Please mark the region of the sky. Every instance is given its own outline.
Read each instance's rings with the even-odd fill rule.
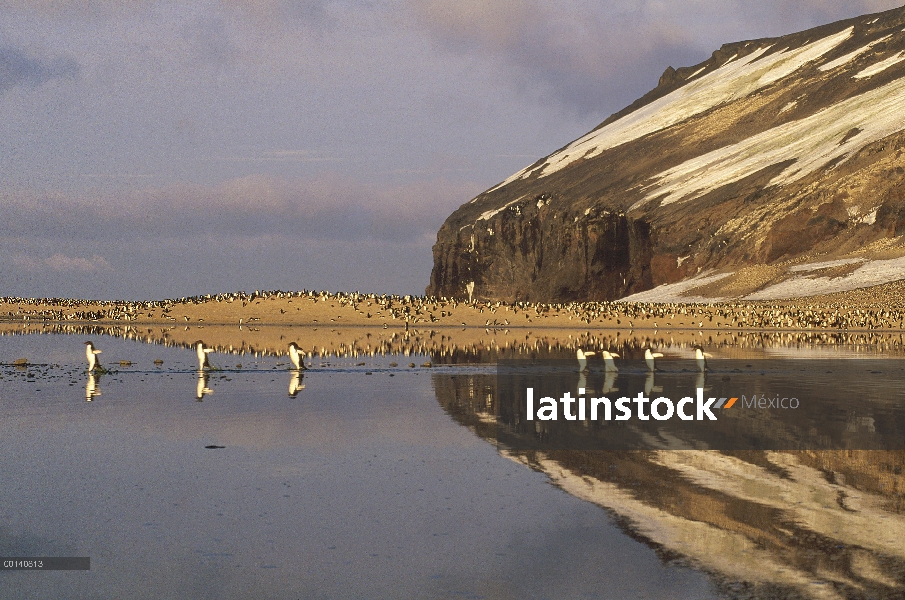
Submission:
[[[700,63],[724,43],[786,34],[834,21],[900,6],[903,0],[689,1],[441,0],[233,0],[182,2],[143,0],[0,0],[0,296],[155,299],[244,290],[319,290],[422,294],[429,281],[436,232],[450,213],[476,195],[583,134],[655,86],[664,69]]]

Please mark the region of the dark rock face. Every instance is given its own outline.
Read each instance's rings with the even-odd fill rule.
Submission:
[[[605,210],[584,215],[579,219],[569,211],[558,212],[539,198],[534,205],[506,209],[472,227],[463,227],[454,232],[440,231],[455,241],[434,247],[435,266],[430,288],[435,295],[452,297],[460,296],[465,284],[472,281],[482,297],[497,297],[520,301],[540,301],[550,298],[581,300],[591,297],[616,297],[649,288],[651,284],[650,262],[651,252],[650,225],[646,222]]]
[[[882,242],[886,251],[904,246],[897,238],[905,233],[905,61],[895,62],[896,54],[905,50],[905,8],[841,22],[780,38],[726,44],[700,65],[665,70],[656,88],[578,140],[540,160],[457,209],[438,231],[428,295],[467,298],[470,282],[476,299],[549,301],[611,300],[706,272],[833,256]]]

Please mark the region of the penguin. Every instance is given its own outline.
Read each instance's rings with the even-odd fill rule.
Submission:
[[[712,358],[711,354],[704,352],[702,348],[699,346],[695,348],[695,358],[699,371],[703,372],[708,368],[706,358]]]
[[[205,347],[204,341],[199,340],[194,343],[199,363],[199,370],[206,368],[210,368],[208,354],[214,351],[212,348]]]
[[[89,341],[83,342],[86,346],[86,357],[88,361],[88,370],[89,372],[94,370],[100,366],[99,360],[96,355],[100,354],[102,351],[94,347],[93,342]]]
[[[595,355],[593,351],[585,352],[579,348],[576,353],[579,366],[579,371],[584,372],[588,370],[587,365],[587,357]]]
[[[613,359],[615,357],[619,357],[618,353],[611,353],[607,351],[603,351],[602,353],[605,365],[605,371],[612,372],[617,372],[618,370]]]
[[[304,354],[295,342],[291,342],[288,347],[288,351],[290,359],[295,369],[300,370],[306,370],[303,359]]]
[[[648,368],[651,372],[656,371],[655,364],[655,359],[658,358],[663,357],[663,354],[658,352],[654,354],[649,348],[645,350],[644,358]]]

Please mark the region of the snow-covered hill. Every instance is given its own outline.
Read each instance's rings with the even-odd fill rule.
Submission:
[[[466,286],[474,281],[473,296],[511,300],[590,300],[652,296],[657,289],[672,298],[775,298],[905,278],[905,251],[905,156],[905,8],[853,19],[778,38],[726,44],[704,63],[665,72],[658,87],[594,130],[517,173],[467,203],[450,216],[438,234],[429,294],[467,297]]]

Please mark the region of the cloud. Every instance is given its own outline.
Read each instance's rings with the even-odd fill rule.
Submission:
[[[55,58],[49,59],[35,58],[17,48],[3,45],[0,49],[0,93],[18,85],[30,85],[34,86],[42,84],[53,79],[77,77],[79,70],[79,64],[71,58]]]
[[[176,184],[160,188],[141,188],[117,192],[103,192],[74,195],[62,193],[0,192],[0,199],[9,218],[0,223],[0,235],[12,237],[29,235],[40,238],[79,240],[94,240],[277,235],[309,240],[337,240],[349,242],[372,240],[417,244],[429,247],[438,229],[449,213],[483,188],[483,184],[452,182],[442,179],[395,185],[351,181],[346,177],[328,174],[309,179],[256,175],[231,179],[216,185]]]
[[[411,7],[428,33],[442,47],[453,52],[491,55],[509,71],[510,81],[522,89],[537,88],[543,96],[580,113],[599,112],[608,99],[611,111],[618,103],[625,104],[654,85],[659,74],[670,63],[693,60],[695,45],[687,30],[644,13],[642,9],[625,10],[622,4],[607,2],[593,5],[571,0],[555,4],[537,0],[487,3],[471,0],[450,3],[433,0],[426,2],[412,2]]]
[[[93,273],[107,271],[112,273],[113,269],[104,257],[95,254],[89,258],[73,257],[60,253],[56,253],[49,257],[41,258],[22,254],[18,254],[11,257],[11,262],[19,268],[29,270],[48,270],[56,272]]]
[[[510,84],[582,115],[617,110],[656,86],[659,76],[668,67],[690,66],[704,60],[724,43],[782,35],[838,20],[897,7],[899,0],[867,0],[845,3],[823,0],[750,2],[705,0],[671,3],[564,0],[553,3],[540,0],[501,0],[497,2],[416,0],[407,5],[430,38],[447,51],[498,61]]]

